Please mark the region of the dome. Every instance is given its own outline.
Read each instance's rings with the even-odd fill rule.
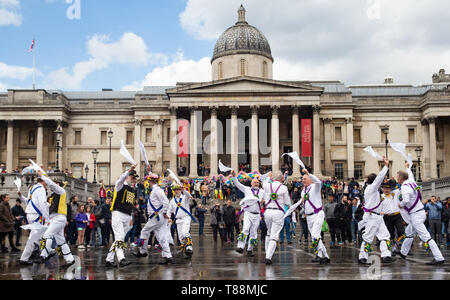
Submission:
[[[273,63],[273,58],[271,54],[271,49],[268,41],[264,35],[255,27],[248,24],[245,19],[245,10],[242,4],[238,12],[238,22],[233,26],[229,28],[220,36],[215,45],[213,57],[211,61],[212,62],[216,59],[225,56],[239,54],[252,54],[264,56],[271,60]]]

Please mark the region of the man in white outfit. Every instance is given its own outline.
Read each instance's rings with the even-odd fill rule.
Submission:
[[[266,258],[265,263],[268,265],[272,264],[272,257],[275,252],[280,233],[284,225],[284,215],[286,207],[290,207],[291,203],[288,190],[286,186],[282,184],[284,177],[280,171],[275,171],[272,178],[273,182],[266,181],[263,186],[265,193],[266,204],[264,217],[267,228],[267,235],[265,241],[265,246]]]
[[[385,163],[384,167],[378,175],[374,174],[370,174],[368,177],[368,185],[364,192],[365,203],[363,208],[365,212],[362,221],[365,225],[365,230],[362,236],[363,241],[361,245],[358,263],[364,265],[370,265],[367,261],[368,255],[372,250],[372,243],[376,235],[380,243],[381,257],[382,263],[391,263],[396,260],[391,255],[391,251],[389,250],[390,236],[389,232],[384,222],[383,216],[381,215],[382,211],[382,200],[379,189],[389,169],[389,160],[383,157]]]
[[[126,235],[132,227],[132,213],[136,200],[136,190],[135,186],[138,176],[135,170],[136,165],[132,165],[130,169],[122,174],[116,183],[111,209],[112,213],[111,225],[114,235],[115,240],[110,249],[106,259],[106,267],[116,267],[115,260],[116,255],[120,267],[124,267],[131,264],[130,260],[125,259],[124,252],[126,245],[124,241]]]
[[[197,222],[190,211],[190,199],[192,198],[191,194],[187,191],[181,186],[176,183],[172,184],[172,189],[174,193],[174,198],[170,201],[168,210],[167,215],[170,216],[173,214],[175,215],[175,220],[169,220],[169,222],[175,222],[177,226],[177,232],[178,238],[185,253],[187,258],[191,257],[193,253],[192,240],[190,233],[190,229],[191,221]],[[184,184],[184,181],[181,182]]]
[[[400,185],[401,183],[401,200],[399,207],[409,215],[408,225],[405,230],[406,237],[402,245],[400,255],[403,259],[407,256],[414,240],[414,234],[417,233],[419,237],[424,244],[427,251],[431,251],[434,257],[432,261],[427,263],[427,265],[444,265],[445,260],[437,244],[431,237],[424,224],[426,220],[426,215],[422,201],[421,203],[422,198],[420,190],[413,178],[406,172],[400,171],[397,175],[397,180]],[[406,169],[410,169],[408,165]]]
[[[259,227],[261,219],[261,202],[265,197],[265,191],[259,187],[259,180],[255,177],[251,182],[251,188],[240,183],[236,176],[235,171],[232,171],[233,181],[235,185],[244,195],[244,199],[241,203],[242,210],[241,210],[240,214],[244,213],[243,229],[238,238],[238,243],[236,251],[239,253],[243,253],[243,252],[248,240],[247,253],[248,256],[254,256],[253,249],[257,244],[257,231]]]
[[[27,218],[28,224],[39,223],[43,225],[49,220],[49,205],[47,201],[47,193],[46,191],[47,185],[42,178],[37,178],[37,184],[32,187],[29,191],[26,210]],[[44,234],[45,230],[39,229],[31,229],[28,240],[26,244],[19,262],[22,265],[30,265],[34,264],[29,260],[35,248],[35,246],[39,246],[39,242]]]
[[[135,256],[140,257],[146,257],[150,234],[153,231],[162,249],[162,260],[159,264],[172,264],[173,260],[169,245],[171,237],[170,231],[168,225],[169,216],[167,214],[169,205],[169,201],[164,192],[158,185],[159,176],[155,174],[150,174],[148,177],[151,192],[147,199],[147,208],[149,217],[147,223],[142,230],[138,244],[139,247]]]
[[[52,247],[54,239],[56,241],[57,251],[62,254],[66,264],[62,266],[67,268],[74,264],[75,260],[67,243],[64,235],[64,231],[67,221],[67,203],[66,201],[67,195],[64,188],[60,186],[47,177],[42,175],[41,171],[38,172],[39,177],[43,180],[53,193],[49,199],[50,209],[49,207],[50,220],[50,224],[48,228],[45,232],[42,239],[43,249],[42,249],[40,258],[34,262],[39,263],[43,263],[56,254],[55,249]]]
[[[321,230],[324,222],[325,216],[323,209],[321,193],[322,182],[315,176],[309,173],[307,169],[303,169],[304,174],[303,179],[304,188],[301,194],[303,204],[305,208],[305,214],[309,231],[311,235],[312,242],[311,247],[313,249],[316,256],[313,260],[313,262],[318,262],[321,264],[329,264],[330,260],[321,237]]]

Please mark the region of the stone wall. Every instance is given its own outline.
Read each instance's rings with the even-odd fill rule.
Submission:
[[[429,198],[434,195],[434,196],[439,197],[443,200],[447,197],[450,197],[450,177],[445,177],[447,178],[441,178],[441,179],[424,182],[422,185],[423,187],[423,193],[422,193],[424,198]]]

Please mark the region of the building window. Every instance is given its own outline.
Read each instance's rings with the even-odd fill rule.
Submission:
[[[33,130],[29,131],[28,136],[28,144],[30,145],[34,145],[36,144],[35,137],[35,132],[36,131]]]
[[[81,130],[76,130],[75,133],[75,138],[74,145],[81,145]]]
[[[146,131],[146,143],[150,143],[152,140],[152,128],[147,128]]]
[[[134,141],[132,140],[134,140],[133,135],[133,131],[131,130],[127,130],[126,133],[126,144],[128,145],[132,145]]]
[[[219,80],[223,79],[223,66],[222,62],[219,62],[218,67],[218,78]]]
[[[71,168],[72,170],[72,174],[74,178],[82,178],[83,176],[83,165],[81,164],[72,164]]]
[[[363,177],[363,166],[364,168],[363,164],[355,164],[354,174],[354,178],[357,179],[362,179]]]
[[[338,142],[342,141],[342,127],[335,127],[335,141],[340,141]]]
[[[335,163],[335,176],[337,179],[341,179],[341,181],[344,177],[344,164],[342,163]]]
[[[358,129],[354,129],[354,143],[359,143],[363,142],[361,140],[361,129],[357,128]]]
[[[408,142],[411,143],[415,143],[416,141],[415,133],[415,129],[413,128],[409,128],[408,131]]]
[[[100,144],[102,145],[106,145],[107,141],[107,131],[103,131],[102,129],[101,134],[101,139]]]
[[[268,65],[266,61],[264,61],[263,64],[263,78],[267,78],[268,76]]]
[[[170,127],[166,129],[166,142],[169,143],[170,143],[170,132],[171,128]]]
[[[104,180],[103,181],[104,183],[108,182],[109,178],[109,165],[107,164],[99,164],[98,167],[98,181]]]
[[[246,74],[246,63],[245,59],[241,59],[240,64],[240,70],[241,76],[245,76]]]
[[[438,179],[441,178],[441,164],[437,164],[437,175]]]

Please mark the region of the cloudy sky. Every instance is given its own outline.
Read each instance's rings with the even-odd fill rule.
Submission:
[[[99,90],[103,88],[118,90],[137,90],[146,85],[173,85],[178,81],[207,81],[211,79],[210,60],[217,37],[236,22],[237,10],[242,2],[247,10],[247,21],[261,30],[269,40],[275,60],[273,78],[283,80],[341,80],[347,85],[355,84],[382,83],[385,76],[392,75],[396,82],[417,85],[430,83],[432,74],[443,68],[450,70],[450,28],[448,24],[449,0],[276,0],[129,0],[125,1],[91,0],[0,0],[0,91],[12,88],[30,88],[32,84],[32,55],[28,52],[32,39],[36,38],[37,88],[72,90]]]

